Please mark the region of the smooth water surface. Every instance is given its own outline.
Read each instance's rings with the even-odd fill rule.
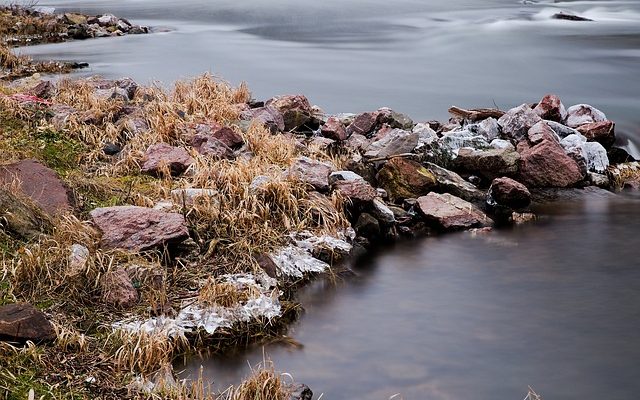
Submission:
[[[534,102],[550,91],[559,94],[567,105],[588,102],[602,109],[617,123],[622,145],[639,157],[640,150],[626,139],[633,138],[640,143],[640,0],[596,1],[438,0],[180,0],[41,0],[39,4],[57,6],[60,10],[79,10],[91,13],[111,12],[168,32],[144,36],[130,36],[33,47],[23,51],[36,56],[90,62],[91,70],[82,72],[115,77],[128,76],[145,83],[155,79],[168,83],[210,71],[234,83],[246,80],[258,99],[286,93],[303,93],[330,113],[367,111],[386,105],[418,119],[446,119],[448,106],[509,108],[525,102]],[[591,18],[596,22],[551,21],[550,16],[560,11],[572,12]]]
[[[640,200],[595,200],[556,206],[540,222],[512,230],[499,230],[487,235],[454,234],[401,244],[355,267],[358,277],[335,285],[317,282],[300,295],[307,313],[289,334],[304,347],[269,345],[264,350],[279,369],[292,373],[297,381],[304,382],[325,399],[387,399],[398,393],[397,399],[472,399],[476,400],[523,399],[530,384],[548,400],[589,399],[630,400],[640,394],[640,259]],[[263,349],[257,348],[231,357],[192,361],[186,368],[187,375],[196,376],[202,364],[204,377],[218,389],[239,381],[263,356]]]

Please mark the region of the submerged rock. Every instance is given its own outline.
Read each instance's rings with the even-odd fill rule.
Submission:
[[[493,221],[488,217],[478,208],[472,204],[464,200],[449,194],[438,194],[433,192],[417,199],[417,206],[418,210],[426,220],[433,223],[438,227],[444,230],[456,230],[487,226],[493,225]]]

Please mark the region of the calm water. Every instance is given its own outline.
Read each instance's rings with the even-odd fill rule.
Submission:
[[[357,277],[335,285],[319,282],[300,295],[307,313],[289,334],[303,345],[302,349],[272,345],[264,350],[282,370],[290,372],[326,399],[388,399],[399,392],[406,399],[472,399],[476,400],[523,399],[529,384],[548,399],[591,399],[630,400],[640,392],[640,264],[637,250],[640,246],[640,199],[620,201],[597,199],[553,208],[539,224],[473,237],[469,232],[404,243],[356,267]],[[219,388],[238,381],[249,372],[248,362],[254,365],[263,359],[263,349],[257,348],[228,359],[194,360],[185,371],[195,377],[203,364],[205,377]]]
[[[91,72],[113,77],[130,76],[141,82],[157,79],[166,83],[210,71],[236,83],[246,80],[258,99],[280,94],[301,92],[329,112],[358,112],[386,106],[408,113],[416,119],[447,118],[446,109],[453,104],[465,107],[494,106],[508,108],[526,101],[536,101],[547,92],[559,93],[568,105],[587,101],[603,109],[616,122],[623,137],[640,139],[640,68],[640,1],[544,1],[492,0],[194,0],[41,0],[39,4],[94,13],[112,12],[143,24],[172,29],[166,33],[70,43],[32,48],[25,52],[44,58],[72,59],[91,63]],[[592,24],[550,20],[548,16],[559,11],[575,12],[598,21]],[[620,143],[640,157],[640,151],[622,139]]]

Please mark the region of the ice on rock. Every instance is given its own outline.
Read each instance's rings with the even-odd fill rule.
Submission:
[[[459,149],[466,147],[476,149],[482,149],[491,147],[487,139],[483,136],[475,134],[467,130],[462,130],[460,131],[455,131],[447,133],[441,138],[439,139],[439,143],[442,148],[450,151],[455,155],[457,155]]]
[[[303,277],[305,273],[318,273],[326,271],[330,265],[313,257],[308,250],[296,246],[290,245],[283,248],[273,254],[272,258],[278,268],[280,274],[292,277],[301,278]]]
[[[548,120],[543,121],[555,132],[557,136],[561,139],[573,134],[580,134],[580,132],[574,129],[557,122]]]
[[[467,125],[466,129],[472,132],[472,133],[480,135],[491,141],[500,137],[500,127],[497,120],[494,118],[490,117],[476,124]]]
[[[504,149],[511,148],[515,150],[514,146],[513,145],[510,141],[502,139],[495,139],[491,141],[490,145],[492,148],[499,149]]]
[[[423,123],[419,123],[411,130],[418,135],[418,144],[415,149],[420,149],[424,147],[433,143],[438,140],[438,136],[436,132],[427,124]]]
[[[609,162],[606,150],[599,142],[587,142],[587,138],[581,134],[578,133],[569,135],[560,141],[561,144],[567,153],[576,152],[580,153],[587,163],[588,170],[603,173],[609,165]]]

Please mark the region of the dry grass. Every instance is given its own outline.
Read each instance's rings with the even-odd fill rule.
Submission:
[[[198,297],[198,301],[202,304],[209,306],[215,305],[223,307],[232,307],[239,304],[245,304],[249,299],[257,298],[261,295],[260,291],[254,286],[247,286],[240,288],[235,284],[228,282],[217,282],[215,278],[210,278],[200,290]]]
[[[265,359],[257,368],[253,368],[250,376],[238,386],[230,388],[221,396],[226,400],[288,400],[290,395],[284,377],[289,375],[283,374],[276,372],[273,363],[269,360]]]

